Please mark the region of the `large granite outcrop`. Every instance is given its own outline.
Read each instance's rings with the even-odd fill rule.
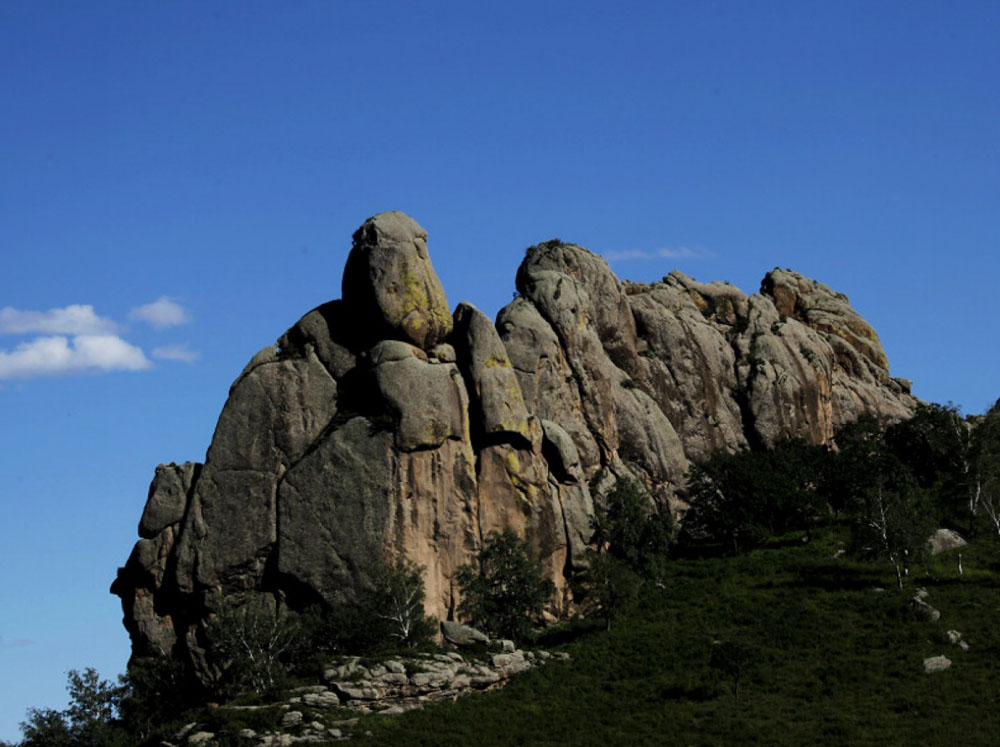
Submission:
[[[551,611],[558,615],[569,598],[568,580],[582,569],[594,513],[592,491],[602,493],[624,476],[642,481],[664,511],[683,508],[675,496],[691,462],[718,450],[770,444],[788,436],[826,442],[838,426],[868,412],[888,421],[908,416],[915,404],[906,381],[892,378],[878,336],[839,293],[785,269],[767,274],[759,294],[747,296],[728,283],[698,283],[676,271],[652,285],[619,281],[601,257],[577,246],[553,240],[530,248],[515,278],[519,295],[499,313],[495,324],[469,303],[460,303],[453,314],[429,259],[426,231],[401,212],[373,216],[356,232],[343,277],[343,297],[308,312],[273,345],[257,353],[232,385],[204,463],[159,466],[139,526],[140,539],[111,589],[122,601],[135,655],[170,651],[206,681],[212,674],[203,628],[221,594],[254,591],[292,607],[353,599],[378,561],[402,555],[424,566],[428,614],[450,619],[457,605],[454,570],[472,559],[488,532],[510,526],[529,540],[547,575],[562,592]]]

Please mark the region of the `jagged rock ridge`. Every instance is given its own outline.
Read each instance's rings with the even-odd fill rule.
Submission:
[[[875,331],[852,310],[846,297],[788,270],[768,272],[759,294],[748,296],[727,283],[699,283],[676,271],[654,284],[619,282],[602,258],[579,246],[552,241],[529,248],[515,279],[519,295],[499,313],[495,324],[469,303],[460,303],[452,315],[429,258],[426,232],[405,214],[377,214],[358,229],[344,273],[343,297],[308,312],[273,345],[256,354],[231,387],[204,463],[158,466],[139,528],[140,539],[111,589],[121,599],[135,655],[171,651],[207,681],[212,669],[205,655],[204,625],[219,594],[249,591],[267,594],[296,609],[317,601],[351,600],[378,560],[402,554],[426,567],[427,613],[450,619],[458,602],[453,571],[473,558],[485,535],[509,525],[527,538],[560,591],[581,567],[593,516],[593,497],[627,475],[642,481],[662,507],[680,508],[676,494],[691,461],[717,450],[769,444],[788,436],[826,442],[838,426],[868,412],[888,421],[908,416],[916,403],[905,380],[893,379]],[[559,615],[569,591],[551,610]]]

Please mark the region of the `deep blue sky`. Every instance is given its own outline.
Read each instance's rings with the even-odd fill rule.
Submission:
[[[605,254],[620,277],[650,281],[678,268],[700,280],[727,279],[751,293],[771,267],[789,267],[844,291],[880,334],[895,375],[913,378],[917,396],[981,412],[1000,395],[995,251],[1000,237],[1000,4],[993,2],[588,2],[419,3],[409,2],[58,2],[11,0],[0,4],[0,257],[0,502],[0,738],[14,739],[27,706],[63,707],[66,669],[95,666],[108,678],[123,670],[129,647],[116,600],[106,590],[128,553],[156,463],[202,459],[229,385],[247,360],[307,310],[338,295],[352,230],[376,211],[404,209],[429,230],[431,254],[452,304],[468,299],[492,316],[512,296],[514,273],[527,245],[557,236]]]

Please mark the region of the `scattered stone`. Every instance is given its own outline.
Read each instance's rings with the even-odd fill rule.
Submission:
[[[950,643],[957,646],[964,651],[968,651],[969,645],[963,638],[962,633],[956,630],[949,630],[945,633],[947,638]]]
[[[924,671],[927,673],[934,673],[946,670],[951,666],[952,662],[945,656],[942,655],[933,657],[925,658],[923,662]]]
[[[928,622],[936,622],[940,619],[941,615],[940,611],[924,601],[918,596],[914,596],[909,602],[909,608],[915,619]]]
[[[281,727],[288,728],[300,725],[303,719],[303,712],[292,710],[284,714],[281,720]]]
[[[330,708],[338,706],[340,703],[338,696],[324,687],[320,692],[307,693],[301,697],[301,702],[308,706],[322,708]]]
[[[200,745],[206,745],[215,738],[215,733],[201,731],[195,733],[188,737],[187,742],[188,744],[193,746]]]
[[[195,721],[187,724],[178,731],[172,738],[178,741],[182,740],[191,733],[195,730],[198,725]]]

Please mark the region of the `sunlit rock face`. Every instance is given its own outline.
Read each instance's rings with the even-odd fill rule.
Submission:
[[[772,444],[786,436],[826,442],[838,426],[868,412],[886,421],[907,417],[916,403],[905,381],[892,378],[878,336],[839,293],[787,270],[768,273],[759,293],[748,297],[728,283],[699,283],[676,271],[651,285],[619,281],[601,257],[579,246],[553,241],[529,248],[515,279],[519,295],[491,321],[472,305],[460,302],[453,314],[431,263],[426,232],[408,216],[397,212],[374,215],[357,230],[344,273],[342,297],[308,312],[275,343],[255,355],[230,389],[204,463],[158,466],[139,527],[140,539],[111,589],[121,598],[135,655],[170,652],[207,683],[212,674],[203,629],[221,595],[256,591],[296,610],[318,602],[350,601],[366,586],[375,563],[402,556],[424,566],[427,613],[450,620],[458,604],[455,570],[473,559],[488,532],[510,527],[525,537],[559,591],[549,612],[559,616],[573,603],[568,582],[582,570],[594,514],[592,491],[605,492],[624,476],[641,481],[664,510],[683,508],[676,496],[690,463],[717,450]]]

